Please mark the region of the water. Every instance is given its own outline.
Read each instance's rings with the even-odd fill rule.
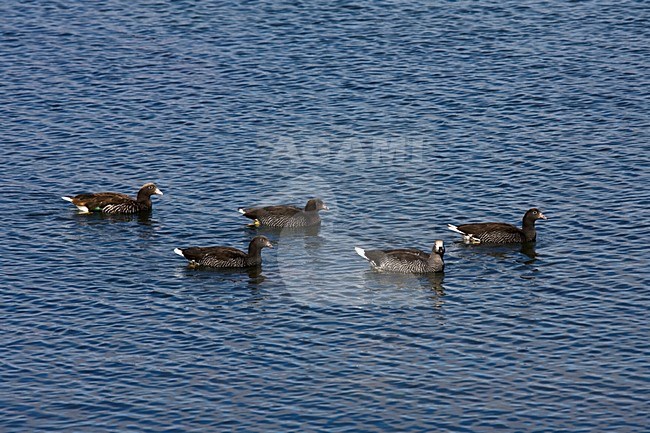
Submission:
[[[642,2],[329,2],[247,2],[241,5],[188,2],[17,2],[2,2],[0,113],[2,221],[0,431],[423,431],[638,432],[648,429],[649,372],[647,212],[650,207],[649,56],[648,6]],[[318,233],[267,232],[278,248],[264,251],[262,273],[192,271],[172,249],[192,245],[245,246],[254,233],[235,209],[245,205],[303,202],[318,195],[331,207]],[[550,219],[539,223],[535,249],[464,247],[445,224],[493,220],[519,224],[526,208],[539,206]],[[166,195],[155,198],[151,219],[119,219],[80,215],[59,196],[107,189],[133,194],[146,181],[155,181]],[[430,247],[439,238],[447,242],[445,277],[377,275],[352,248]]]

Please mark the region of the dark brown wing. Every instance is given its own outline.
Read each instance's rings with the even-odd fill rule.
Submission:
[[[84,206],[91,210],[99,210],[108,205],[113,205],[127,203],[135,200],[126,194],[107,192],[99,193],[81,194],[74,197],[72,202],[77,206]]]
[[[248,208],[244,209],[244,216],[253,219],[258,219],[266,217],[279,216],[292,216],[302,211],[303,210],[299,208],[294,206],[288,205],[279,205],[275,206],[269,206],[257,208]]]
[[[189,247],[191,248],[182,249],[183,255],[187,260],[199,261],[206,256],[210,256],[220,260],[224,260],[224,261],[237,258],[244,258],[248,256],[247,253],[235,248],[229,247]]]
[[[469,234],[478,235],[489,232],[513,233],[521,233],[521,230],[515,226],[505,223],[485,223],[465,224],[456,227],[464,233]]]

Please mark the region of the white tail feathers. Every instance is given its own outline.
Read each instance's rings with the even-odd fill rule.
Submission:
[[[87,206],[81,205],[76,205],[75,203],[75,205],[81,213],[90,213],[90,211]],[[70,202],[74,204],[73,199],[72,197],[64,196],[62,197],[60,197],[64,200]]]
[[[175,247],[174,252],[177,254],[183,257],[184,257],[182,250],[180,248],[176,248]]]
[[[245,214],[246,212],[243,208],[239,208],[238,210],[241,214]]]
[[[463,240],[465,243],[472,244],[477,244],[481,243],[481,240],[473,235],[472,234],[463,232],[460,230],[455,226],[451,224],[448,224],[447,226],[449,230],[460,234],[463,235]]]
[[[356,253],[365,259],[369,261],[365,254],[365,250],[359,247],[355,247],[355,251],[358,252]]]
[[[450,230],[457,233],[464,235],[466,235],[467,234],[463,232],[458,229],[455,225],[449,224],[447,226],[449,230]]]

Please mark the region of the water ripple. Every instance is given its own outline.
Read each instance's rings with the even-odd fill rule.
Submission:
[[[11,1],[3,3],[0,103],[4,157],[0,162],[3,228],[0,353],[0,429],[63,431],[405,431],[644,431],[647,423],[647,252],[643,240],[649,203],[648,108],[649,95],[647,9],[635,1],[592,4],[550,2],[509,3],[335,2],[328,4],[263,1],[241,4],[184,1],[127,5],[120,2],[44,4]],[[318,195],[331,207],[317,232],[268,232],[277,248],[265,253],[262,273],[190,270],[172,251],[176,246],[221,244],[243,247],[255,233],[235,209],[249,204],[301,203]],[[538,241],[533,249],[466,247],[444,225],[489,219],[519,224],[527,207],[539,206],[550,219],[538,223]],[[59,196],[97,190],[112,190],[133,194],[147,181],[155,181],[166,194],[155,202],[151,218],[112,218],[79,215]],[[355,254],[353,246],[430,248],[435,239],[446,240],[445,276],[381,275]]]

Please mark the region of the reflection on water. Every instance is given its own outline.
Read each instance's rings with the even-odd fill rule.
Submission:
[[[274,228],[266,227],[259,227],[257,228],[246,225],[246,230],[251,236],[264,235],[271,239],[279,239],[283,237],[291,238],[310,237],[317,236],[320,232],[321,228],[321,224],[305,227]]]
[[[244,268],[218,268],[195,265],[189,262],[181,271],[176,273],[177,276],[204,280],[208,278],[218,281],[229,281],[235,283],[241,282],[244,276],[248,277],[249,283],[261,284],[266,278],[262,273],[262,266],[256,266]]]
[[[0,431],[75,431],[151,430],[226,431],[364,431],[374,428],[408,432],[425,431],[628,431],[647,431],[647,325],[648,295],[641,276],[649,256],[635,231],[649,202],[647,137],[648,41],[646,2],[526,2],[525,8],[488,2],[447,2],[444,7],[419,7],[413,2],[339,2],[328,8],[313,2],[102,2],[102,14],[92,2],[31,2],[4,0],[1,102],[3,156],[0,160],[4,259],[0,267],[3,371],[0,382]],[[60,191],[139,183],[138,178],[157,179],[166,187],[164,199],[155,201],[153,215],[80,215],[60,199]],[[557,216],[540,227],[537,244],[499,247],[464,246],[444,227],[448,222],[509,217],[513,223],[533,204]],[[411,275],[376,273],[354,251],[355,245],[411,245],[427,251],[439,237],[447,242],[445,274]],[[257,234],[267,235],[278,247],[264,252],[262,270],[191,269],[172,249],[187,242],[243,246]],[[244,228],[249,221],[234,210],[241,204],[300,202],[319,195],[331,206],[321,226],[284,230]],[[131,365],[106,361],[134,356],[142,361]]]
[[[83,213],[75,212],[72,214],[74,218],[82,224],[89,224],[100,221],[105,221],[111,223],[129,222],[136,221],[141,224],[150,226],[151,222],[152,211],[148,212],[142,212],[134,214],[108,214],[100,212]]]
[[[370,268],[363,274],[366,287],[382,287],[384,290],[393,288],[402,289],[411,289],[414,287],[418,287],[424,290],[431,291],[435,297],[441,297],[445,295],[445,292],[443,284],[444,280],[444,273],[413,274],[403,273],[379,272]]]
[[[536,243],[524,243],[521,247],[520,252],[526,256],[530,259],[523,262],[527,265],[531,265],[535,263],[538,255],[535,248]]]
[[[74,212],[71,217],[79,226],[90,226],[94,228],[100,228],[107,223],[110,227],[119,229],[118,225],[123,224],[133,229],[138,238],[145,240],[151,240],[155,238],[158,222],[152,218],[152,212],[144,212],[136,214],[106,214],[98,212],[88,213],[87,214]],[[131,224],[136,222],[135,226]]]
[[[494,257],[503,260],[507,260],[511,258],[513,254],[520,253],[531,259],[524,262],[526,264],[533,264],[537,260],[536,243],[532,242],[520,244],[516,243],[499,245],[481,244],[471,245],[473,244],[467,244],[461,241],[458,241],[453,244],[460,249],[473,254],[482,254]]]

